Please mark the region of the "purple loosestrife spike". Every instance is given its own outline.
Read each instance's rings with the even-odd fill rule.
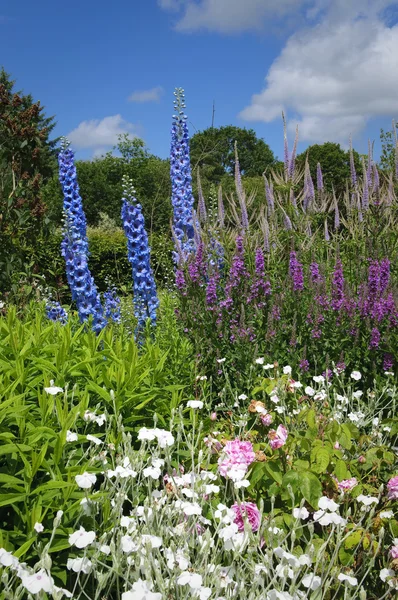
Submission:
[[[214,311],[217,305],[217,286],[219,278],[218,273],[209,278],[206,289],[206,304],[209,311]]]
[[[374,327],[371,332],[371,336],[369,346],[370,349],[375,349],[379,347],[381,336],[379,329],[376,327]]]
[[[225,211],[223,202],[222,191],[222,186],[220,185],[218,189],[218,222],[220,229],[223,229],[225,224]]]
[[[362,207],[363,211],[367,211],[369,207],[369,182],[366,169],[364,157],[363,160],[363,186]]]
[[[199,165],[197,168],[197,176],[198,198],[198,215],[199,221],[203,223],[206,222],[207,218],[207,214],[203,192],[201,182]]]
[[[137,320],[136,337],[140,336],[149,318],[152,325],[156,325],[156,315],[159,304],[155,283],[150,263],[150,250],[142,212],[141,205],[136,201],[134,188],[129,177],[125,176],[123,179],[123,188],[124,196],[122,200],[122,210],[121,214],[123,226],[127,240],[128,259],[132,266],[133,284],[133,291],[134,313]]]
[[[386,371],[390,371],[392,368],[394,364],[394,359],[392,355],[387,353],[387,354],[384,355],[383,364],[383,370]]]
[[[322,191],[324,189],[323,180],[323,176],[320,163],[318,161],[317,166],[317,187],[318,191]]]
[[[194,201],[192,191],[192,181],[189,148],[189,134],[187,124],[187,118],[184,111],[185,105],[184,92],[182,88],[176,88],[174,94],[176,98],[174,103],[175,111],[171,133],[170,170],[172,189],[173,221],[173,226],[175,235],[179,241],[183,260],[186,261],[190,254],[195,251],[193,216],[193,211]],[[179,251],[174,253],[174,259],[176,262],[180,259]]]
[[[319,270],[319,266],[316,262],[312,262],[314,263],[311,263],[309,269],[310,269],[311,281],[315,284],[321,283],[325,280],[324,279]]]
[[[337,259],[333,275],[332,284],[332,300],[331,305],[334,311],[340,310],[344,302],[344,278],[341,260]]]
[[[350,135],[350,170],[352,187],[356,189],[357,183],[357,176],[355,166],[353,150],[352,143],[352,138]]]
[[[175,273],[175,283],[178,290],[184,294],[182,295],[186,295],[186,287],[187,289],[184,273],[181,269],[177,269]]]
[[[380,295],[383,295],[387,288],[389,284],[390,276],[390,260],[387,258],[383,258],[380,263]]]
[[[293,291],[302,291],[304,288],[303,267],[301,263],[298,261],[296,252],[292,251],[290,254],[289,269],[290,275],[293,281]]]
[[[297,148],[298,140],[298,134],[299,130],[297,124],[296,129],[296,131],[293,148],[291,156],[289,162],[288,175],[288,179],[291,180],[294,178],[295,170],[295,165]]]

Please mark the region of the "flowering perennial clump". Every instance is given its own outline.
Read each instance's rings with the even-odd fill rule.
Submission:
[[[124,193],[121,216],[125,233],[127,239],[128,259],[132,266],[134,301],[134,313],[137,320],[137,336],[141,333],[148,319],[150,319],[152,325],[156,325],[156,315],[159,304],[157,295],[156,286],[150,263],[150,249],[141,206],[137,201],[135,197],[135,191],[131,181],[128,177],[123,177],[123,189]]]

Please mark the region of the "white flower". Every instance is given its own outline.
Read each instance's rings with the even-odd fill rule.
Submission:
[[[262,357],[258,358],[255,361],[256,364],[263,365],[264,363],[264,358]]]
[[[364,418],[365,414],[359,411],[355,413],[352,412],[348,414],[348,417],[352,422],[357,423],[358,423]]]
[[[54,386],[54,382],[52,379],[50,382],[50,387],[46,387],[44,388],[45,392],[46,392],[51,395],[55,395],[64,391],[63,388],[56,386]]]
[[[263,366],[264,371],[265,370],[269,370],[274,368],[274,364],[269,363]]]
[[[360,502],[364,504],[365,506],[369,506],[373,503],[378,504],[379,501],[378,498],[370,496],[366,496],[362,494],[361,494],[355,499]]]
[[[394,374],[394,372],[386,371],[383,373],[387,376],[393,376]]]
[[[111,551],[111,550],[110,546],[106,545],[101,545],[99,548],[100,552],[106,555],[109,555]]]
[[[320,375],[318,376],[313,376],[313,380],[317,383],[324,383],[325,381],[325,380],[324,376]]]
[[[150,466],[143,469],[143,473],[144,477],[150,477],[153,479],[158,479],[161,475],[161,471],[160,469],[153,466]]]
[[[78,486],[83,489],[89,489],[95,484],[97,479],[96,475],[92,473],[84,472],[83,474],[75,476],[75,480]]]
[[[202,587],[198,590],[199,598],[201,600],[208,600],[210,597],[212,593],[212,592],[211,588],[206,587]]]
[[[186,516],[196,515],[200,515],[202,514],[202,510],[199,504],[195,503],[185,502],[181,502],[181,507],[183,511]]]
[[[67,569],[72,570],[77,573],[82,572],[86,574],[90,573],[92,565],[91,561],[85,557],[81,558],[77,558],[71,559],[70,557],[67,561]]]
[[[331,499],[330,500],[327,496],[323,496],[318,500],[318,505],[319,509],[326,510],[328,510],[334,512],[339,508],[339,505],[336,503]]]
[[[392,510],[388,510],[380,512],[379,517],[382,519],[392,519],[394,516],[394,514]]]
[[[350,376],[352,376],[350,377],[356,381],[358,381],[360,380],[362,376],[360,372],[358,371],[353,371]]]
[[[248,398],[246,394],[243,393],[239,395],[238,398],[239,400],[243,400],[244,401],[248,399],[246,398]]]
[[[224,540],[224,542],[231,539],[232,538],[238,533],[239,529],[237,524],[235,523],[231,523],[231,524],[225,527],[219,531],[219,537]]]
[[[250,485],[250,481],[245,479],[242,480],[234,482],[234,487],[235,489],[248,488]]]
[[[98,438],[90,434],[89,433],[86,437],[87,440],[92,442],[97,445],[101,445],[103,442]]]
[[[281,406],[276,406],[276,408],[275,409],[278,414],[283,414],[285,411],[286,410],[285,407]]]
[[[358,581],[357,578],[341,573],[338,576],[338,580],[344,582],[342,581],[346,581],[350,586],[354,587],[358,585]]]
[[[0,548],[0,565],[6,566],[7,567],[11,566],[12,567],[17,567],[19,563],[18,558],[12,555],[12,553],[7,551],[3,548]]]
[[[187,406],[188,408],[197,409],[195,408],[202,409],[203,407],[203,402],[198,400],[191,400],[187,402]]]
[[[23,575],[21,580],[24,587],[32,594],[36,594],[42,591],[47,592],[51,592],[53,588],[53,580],[47,573],[44,569],[42,569],[34,574],[28,575]]]
[[[289,375],[292,373],[292,367],[288,365],[283,367],[283,373]]]
[[[318,401],[318,400],[322,401],[323,400],[327,397],[327,394],[325,390],[320,390],[319,392],[315,394],[314,399],[314,400]]]
[[[123,552],[128,553],[134,552],[138,550],[139,546],[135,543],[130,535],[125,535],[121,537],[121,547]]]
[[[270,399],[272,402],[276,404],[277,403],[281,400],[280,399],[277,394],[276,392],[271,392]]]
[[[318,589],[321,585],[322,581],[320,577],[319,576],[315,576],[314,573],[309,573],[303,578],[301,582],[304,587],[309,588],[312,590],[314,590]]]
[[[65,595],[68,598],[72,598],[73,596],[73,594],[68,590],[64,588],[59,588],[59,587],[54,585],[53,587],[53,591],[57,593],[56,597],[59,598],[63,596],[61,595]],[[59,595],[60,593],[60,597]]]
[[[294,600],[290,593],[277,591],[276,589],[272,589],[274,590],[270,590],[267,594],[267,600]]]
[[[304,520],[308,518],[309,517],[309,513],[307,509],[304,507],[300,507],[302,508],[294,508],[293,510],[293,514],[294,518]]]
[[[41,523],[37,522],[36,522],[34,526],[34,530],[38,533],[40,533],[44,531],[44,527]]]
[[[217,485],[213,484],[207,484],[205,487],[205,494],[210,495],[208,494],[215,493],[215,494],[219,493],[220,489],[221,488]]]
[[[221,364],[225,362],[226,360],[226,358],[220,358],[222,359],[217,359],[217,363]]]
[[[78,440],[78,436],[77,433],[73,432],[69,430],[67,430],[66,437],[66,441],[69,442],[73,442]]]
[[[174,438],[171,432],[165,430],[159,429],[154,429],[159,445],[161,448],[165,448],[169,446],[172,446],[174,442]]]
[[[205,375],[201,376],[200,376],[196,379],[199,379],[201,381],[205,381],[207,380],[207,376]]]
[[[200,589],[202,586],[202,577],[200,574],[192,573],[188,571],[184,571],[177,579],[177,584],[182,585],[188,585],[192,589]]]
[[[393,577],[395,573],[394,570],[386,568],[383,568],[380,572],[379,577],[380,575],[380,579],[384,582],[390,577]]]
[[[293,386],[295,389],[299,389],[303,387],[303,384],[299,381],[294,381]]]
[[[159,548],[162,546],[163,542],[161,537],[151,535],[143,534],[141,537],[143,543],[146,544],[148,543],[152,548]]]
[[[98,425],[101,426],[106,422],[106,417],[105,412],[104,414],[96,416],[95,420]]]
[[[162,600],[162,593],[156,593],[151,591],[152,585],[145,581],[140,579],[132,585],[132,590],[122,593],[121,600]]]
[[[360,390],[358,390],[352,394],[355,399],[359,399],[363,394],[364,393]]]
[[[70,534],[68,540],[70,545],[74,545],[78,548],[84,548],[88,546],[94,542],[96,535],[94,531],[86,531],[84,527],[81,526],[80,529],[72,534]]]
[[[141,441],[153,441],[156,437],[156,430],[154,429],[148,429],[144,427],[139,430],[138,435],[138,440]]]

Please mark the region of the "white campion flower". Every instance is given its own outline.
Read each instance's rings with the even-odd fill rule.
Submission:
[[[83,474],[75,476],[75,480],[78,486],[83,489],[89,489],[95,484],[97,479],[96,475],[92,473],[84,472]]]
[[[150,477],[155,480],[159,478],[161,475],[161,471],[160,469],[153,466],[149,466],[143,469],[143,473],[144,477]]]
[[[330,499],[326,496],[322,496],[318,501],[318,508],[324,510],[328,510],[332,512],[336,512],[339,507],[339,506],[334,500]]]
[[[67,569],[76,572],[74,573],[82,572],[85,574],[89,574],[92,567],[92,562],[88,558],[84,557],[82,558],[69,558],[67,561]]]
[[[315,394],[314,399],[316,401],[322,401],[327,398],[327,394],[325,390],[320,390],[319,392]]]
[[[314,591],[320,587],[322,582],[321,577],[317,576],[316,577],[314,573],[309,573],[302,579],[301,584],[308,589],[308,588]]]
[[[290,593],[286,592],[281,592],[275,589],[271,590],[267,593],[267,595],[266,600],[294,600]]]
[[[234,487],[235,489],[248,488],[250,485],[250,481],[245,479],[241,479],[243,480],[235,481],[234,483]]]
[[[106,545],[104,544],[99,546],[99,551],[104,554],[108,556],[111,552],[111,549],[109,545]]]
[[[280,399],[276,392],[272,391],[270,395],[270,399],[273,403],[277,404],[280,400]]]
[[[391,569],[385,568],[384,568],[380,571],[379,575],[380,579],[384,582],[390,577],[392,577],[395,575],[395,571]]]
[[[324,383],[325,381],[325,380],[324,376],[320,375],[316,376],[313,376],[313,381],[315,381],[317,383]]]
[[[132,469],[129,467],[125,467],[121,465],[119,465],[114,469],[116,470],[107,470],[106,475],[111,479],[114,477],[120,477],[121,479],[125,479],[129,477],[134,478],[137,476],[137,472]]]
[[[163,541],[161,537],[145,534],[144,533],[141,537],[141,541],[145,544],[149,544],[152,548],[159,548],[163,545]]]
[[[220,538],[224,540],[224,543],[232,538],[238,533],[239,529],[237,524],[235,523],[230,523],[232,524],[228,525],[220,530],[218,534]]]
[[[156,438],[157,438],[159,445],[161,448],[165,448],[173,445],[174,443],[174,438],[171,432],[165,430],[159,429],[155,429]]]
[[[162,593],[152,592],[152,584],[140,579],[132,585],[132,590],[122,593],[121,600],[162,600]]]
[[[137,435],[139,441],[152,441],[156,439],[156,430],[154,429],[149,429],[145,427],[144,427],[139,430],[138,435],[138,437]]]
[[[53,592],[57,593],[56,594],[56,598],[62,598],[63,595],[67,597],[68,598],[72,598],[73,596],[73,594],[68,590],[64,588],[60,588],[60,587],[54,585],[53,588]]]
[[[43,527],[42,523],[36,522],[34,526],[34,530],[38,533],[40,533],[44,531],[44,525]]]
[[[338,576],[338,580],[342,582],[346,581],[350,586],[354,587],[358,585],[358,581],[357,578],[352,576],[341,573]]]
[[[302,508],[294,508],[293,510],[293,514],[294,518],[298,519],[305,520],[309,517],[309,511],[304,507],[300,507]]]
[[[44,390],[47,393],[51,395],[55,395],[64,391],[63,388],[56,386],[54,386],[54,380],[51,380],[50,383],[50,387],[45,387]]]
[[[245,394],[243,393],[239,395],[238,398],[239,400],[243,400],[243,401],[247,400],[248,396]]]
[[[103,443],[101,439],[97,438],[97,437],[90,434],[89,433],[86,437],[87,440],[91,442],[92,442],[97,445],[101,445]]]
[[[78,434],[69,430],[67,430],[66,437],[66,441],[69,442],[73,442],[78,440]]]
[[[268,370],[273,369],[275,365],[270,363],[269,363],[263,366],[264,371],[265,370]]]
[[[391,510],[388,510],[380,512],[379,517],[382,519],[392,519],[394,516],[394,512]]]
[[[353,380],[358,381],[360,380],[362,376],[360,372],[358,371],[353,371],[350,376]]]
[[[366,496],[362,494],[361,494],[357,496],[356,500],[360,502],[365,506],[370,506],[372,503],[377,504],[379,503],[379,499],[375,497],[370,496]]]
[[[213,493],[218,494],[220,490],[220,488],[218,485],[212,484],[209,484],[205,485],[205,494],[208,495]]]
[[[86,531],[84,527],[81,526],[80,529],[72,534],[70,534],[68,540],[70,545],[73,545],[80,549],[84,548],[90,545],[94,542],[96,535],[94,531]]]
[[[19,562],[18,558],[14,556],[11,552],[6,551],[4,548],[0,548],[0,565],[8,567],[11,567],[15,568],[18,566]]]
[[[358,390],[353,393],[353,398],[358,399],[363,395],[363,391],[359,390]]]
[[[263,365],[264,363],[264,358],[262,357],[260,357],[256,359],[255,362],[256,364]]]
[[[204,404],[202,401],[196,400],[191,400],[187,402],[187,406],[188,408],[197,409],[202,409]]]
[[[125,535],[121,537],[121,545],[122,551],[128,554],[136,551],[140,548],[138,544],[134,542],[133,538],[129,535]]]
[[[222,359],[217,359],[217,363],[220,364],[224,363],[226,360],[226,358],[220,358]]]
[[[290,375],[292,372],[292,367],[289,365],[287,365],[283,367],[283,373],[287,375]]]
[[[201,588],[203,580],[201,575],[196,573],[192,573],[188,571],[184,571],[177,579],[177,585],[189,585],[190,589],[196,590]]]
[[[192,502],[194,503],[188,502],[181,502],[181,507],[183,511],[186,516],[199,515],[203,514],[202,513],[202,509],[199,504]]]
[[[294,381],[293,384],[293,388],[297,389],[301,389],[303,386],[303,384],[299,381]]]
[[[199,600],[208,600],[210,597],[212,593],[212,592],[211,588],[207,587],[201,587],[197,592],[197,593],[199,596]]]
[[[28,575],[24,574],[21,579],[23,586],[32,594],[37,594],[42,591],[49,593],[53,591],[53,580],[44,569],[40,569],[38,572]]]

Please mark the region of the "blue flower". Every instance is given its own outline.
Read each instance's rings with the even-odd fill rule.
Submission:
[[[59,302],[49,301],[46,306],[46,312],[47,318],[53,321],[63,323],[61,324],[66,324],[68,320],[68,316],[64,308],[60,304]]]

